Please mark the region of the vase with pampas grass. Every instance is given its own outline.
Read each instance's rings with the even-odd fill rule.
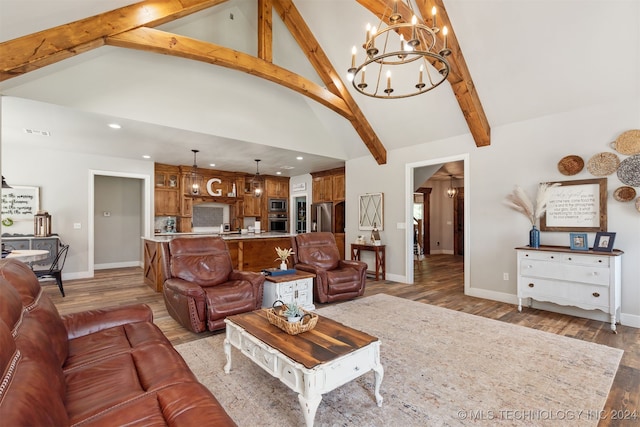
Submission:
[[[535,205],[522,188],[516,185],[512,193],[508,195],[505,201],[506,205],[515,210],[520,212],[528,218],[531,223],[532,227],[529,234],[529,246],[537,249],[540,245],[540,232],[536,227],[536,223],[545,211],[551,195],[551,189],[560,185],[559,183],[550,184],[548,183],[539,183]]]

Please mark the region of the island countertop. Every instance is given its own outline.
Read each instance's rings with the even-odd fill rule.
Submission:
[[[179,237],[195,238],[209,236],[221,236],[225,241],[228,247],[234,269],[238,270],[259,272],[264,269],[277,267],[279,263],[275,247],[288,248],[293,246],[292,239],[295,234],[272,232],[264,232],[260,233],[249,233],[245,234],[233,233],[160,233],[150,237],[142,237],[144,249],[144,282],[157,292],[162,291],[164,278],[162,272],[162,246],[166,244],[173,239]],[[294,261],[290,257],[289,264]]]
[[[169,241],[174,238],[179,237],[192,237],[215,236],[219,236],[226,240],[246,240],[272,238],[289,238],[295,235],[290,233],[274,232],[248,233],[243,234],[236,232],[215,233],[205,232],[198,233],[194,232],[188,232],[184,233],[178,232],[173,233],[157,233],[150,237],[142,237],[142,239],[157,242],[159,243]]]

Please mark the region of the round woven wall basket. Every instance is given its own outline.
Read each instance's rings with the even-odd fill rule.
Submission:
[[[623,132],[615,141],[611,143],[611,147],[618,152],[625,155],[633,155],[640,154],[640,130],[628,130],[630,131]]]
[[[560,173],[564,175],[569,176],[574,175],[580,172],[584,167],[584,160],[580,156],[574,155],[570,155],[564,157],[559,161],[557,166]]]
[[[628,202],[633,200],[636,196],[636,192],[634,188],[628,186],[624,186],[616,189],[613,195],[614,199],[620,202]]]
[[[620,161],[617,155],[613,153],[605,152],[595,154],[595,155],[591,157],[587,163],[587,169],[592,175],[597,176],[606,176],[612,174],[619,167]]]
[[[635,155],[624,159],[620,164],[617,173],[618,177],[623,184],[630,186],[636,187],[640,186],[640,155]]]

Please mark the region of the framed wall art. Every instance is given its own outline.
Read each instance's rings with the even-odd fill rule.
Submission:
[[[607,232],[607,178],[581,180],[550,182],[549,184],[557,183],[561,185],[550,189],[550,196],[546,211],[540,220],[540,231],[592,232]]]
[[[39,187],[25,186],[19,186],[15,185],[10,188],[2,188],[2,203],[1,214],[3,220],[19,221],[24,220],[29,221],[33,221],[34,215],[38,213],[39,209]]]

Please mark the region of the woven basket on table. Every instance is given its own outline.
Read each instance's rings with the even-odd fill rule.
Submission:
[[[304,315],[300,321],[296,322],[289,322],[286,317],[281,314],[280,313],[286,310],[286,305],[281,305],[276,307],[263,309],[265,311],[268,321],[290,335],[295,335],[312,330],[316,325],[318,321],[318,315],[302,309]]]

